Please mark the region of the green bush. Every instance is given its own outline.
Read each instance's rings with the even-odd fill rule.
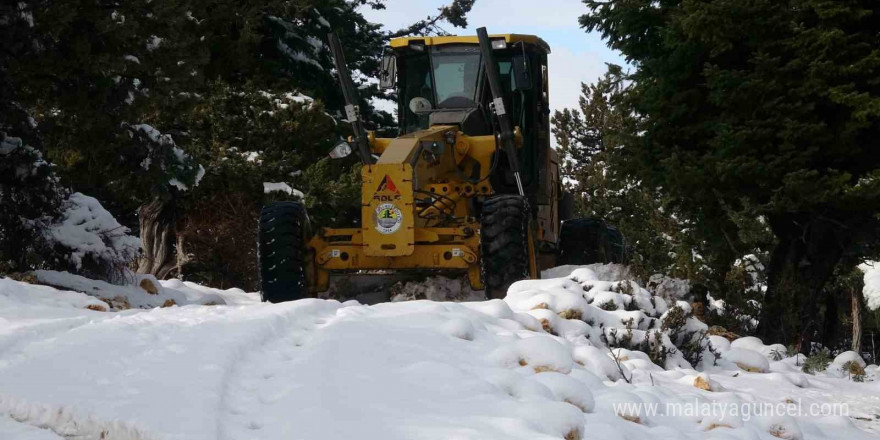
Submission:
[[[806,359],[802,368],[802,371],[809,374],[816,374],[814,373],[825,371],[830,364],[832,360],[829,354],[825,351],[820,351]]]

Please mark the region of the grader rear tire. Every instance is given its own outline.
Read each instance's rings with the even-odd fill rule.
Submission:
[[[530,212],[527,199],[516,195],[497,195],[486,200],[482,205],[480,238],[481,244],[481,274],[488,298],[503,298],[511,284],[516,281],[529,278],[529,262],[528,233]]]
[[[275,202],[263,208],[260,216],[258,250],[262,297],[263,301],[275,303],[301,299],[308,296],[308,286],[306,276],[307,252],[305,243],[308,226],[308,219],[304,205],[299,202]]]
[[[597,263],[625,263],[625,240],[617,228],[608,225],[600,219],[588,218],[566,220],[562,225],[559,238],[560,250],[558,261],[559,265],[585,265]]]

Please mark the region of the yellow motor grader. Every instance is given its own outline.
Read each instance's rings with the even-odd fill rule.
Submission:
[[[542,268],[556,265],[558,256],[568,263],[618,260],[618,249],[600,247],[597,232],[611,229],[591,227],[582,220],[561,224],[571,216],[571,197],[563,194],[556,152],[550,146],[549,97],[547,56],[551,48],[537,36],[510,34],[489,36],[483,27],[473,36],[408,37],[391,40],[382,61],[380,87],[397,90],[400,137],[382,139],[364,128],[358,105],[358,98],[337,37],[331,33],[329,40],[346,105],[345,116],[353,129],[353,136],[333,148],[330,157],[343,157],[356,152],[362,163],[362,204],[360,228],[322,228],[311,235],[304,205],[298,202],[276,202],[263,208],[260,219],[259,252],[263,300],[273,302],[295,300],[327,290],[332,273],[459,272],[466,275],[473,290],[485,289],[488,297],[503,297],[512,281],[538,277]]]

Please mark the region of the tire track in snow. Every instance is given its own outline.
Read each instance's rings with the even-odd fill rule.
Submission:
[[[284,368],[285,364],[295,359],[296,348],[300,346],[310,337],[310,333],[328,321],[342,305],[338,302],[321,300],[302,300],[294,303],[278,304],[269,307],[290,307],[290,309],[274,316],[271,324],[253,343],[242,347],[232,358],[236,360],[225,372],[217,414],[217,440],[238,440],[244,438],[253,438],[266,422],[259,417],[259,408],[278,400],[291,390],[282,383],[275,383],[266,391],[265,382],[272,382]]]
[[[28,326],[18,330],[13,330],[8,336],[0,338],[0,352],[3,356],[0,360],[0,371],[12,365],[17,361],[23,359],[23,353],[29,346],[53,340],[60,335],[97,322],[94,317],[84,316],[77,316]]]

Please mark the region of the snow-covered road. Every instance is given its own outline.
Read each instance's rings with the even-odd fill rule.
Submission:
[[[632,439],[655,438],[688,439],[859,439],[880,438],[880,382],[857,383],[828,375],[807,376],[788,360],[771,362],[766,373],[747,372],[723,363],[702,373],[711,391],[694,387],[699,372],[678,366],[666,370],[643,359],[641,352],[621,351],[623,372],[633,383],[618,379],[621,375],[607,348],[588,342],[591,327],[578,319],[542,318],[572,290],[573,280],[548,280],[521,288],[507,301],[460,303],[416,301],[368,306],[315,299],[275,305],[259,303],[257,296],[231,291],[204,292],[229,297],[226,306],[191,305],[156,309],[101,312],[84,309],[93,299],[85,295],[0,279],[0,439],[223,439]],[[848,404],[849,416],[783,415],[671,414],[677,407],[707,408],[713,404],[749,408],[758,404],[799,404],[800,410],[835,401]],[[621,404],[654,408],[658,413],[625,414]],[[570,302],[597,320],[606,319],[604,313]],[[542,308],[521,310],[528,298],[542,301]]]

